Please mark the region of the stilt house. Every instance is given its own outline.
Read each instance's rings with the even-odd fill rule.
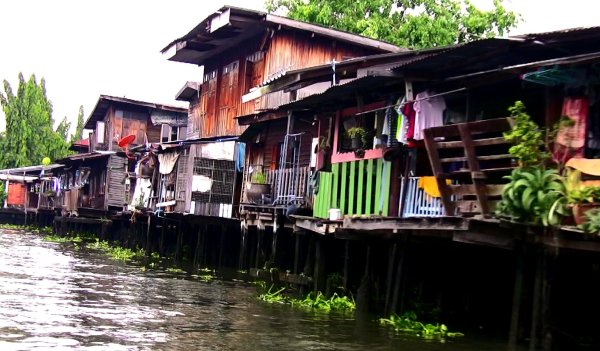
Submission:
[[[253,177],[270,186],[266,191],[253,192],[252,205],[277,205],[280,211],[291,201],[306,203],[311,142],[316,130],[311,121],[295,128],[288,127],[286,113],[272,113],[276,108],[312,91],[326,89],[331,83],[320,84],[309,89],[298,88],[299,92],[271,91],[260,88],[271,80],[282,77],[295,70],[327,63],[334,66],[341,60],[365,55],[398,52],[403,49],[389,44],[355,35],[256,11],[232,7],[224,7],[202,21],[188,33],[165,47],[162,52],[172,61],[189,63],[204,67],[204,74],[199,85],[185,84],[177,98],[190,101],[187,136],[185,153],[179,155],[177,183],[187,184],[187,188],[176,192],[178,210],[188,213],[214,215],[226,204],[225,216],[235,215],[238,201],[249,203],[247,189]],[[232,141],[243,133],[246,126],[236,123],[239,118],[251,119],[256,122],[277,120],[277,138],[254,138],[253,143],[260,146],[260,150],[254,146],[251,154],[244,153],[244,146]],[[224,140],[236,146],[216,145]],[[278,138],[288,135],[283,143]],[[228,158],[216,158],[219,153]],[[220,203],[228,198],[228,203]]]

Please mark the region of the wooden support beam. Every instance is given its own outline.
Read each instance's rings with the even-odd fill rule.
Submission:
[[[245,270],[247,269],[246,262],[247,257],[248,233],[248,228],[247,226],[244,222],[241,226],[240,235],[240,248],[238,264],[238,269],[241,270]]]
[[[523,287],[525,263],[525,248],[521,242],[515,251],[516,256],[515,275],[515,279],[513,293],[513,300],[511,312],[511,319],[509,331],[508,346],[508,351],[516,351],[517,349],[518,336],[520,315],[522,295],[523,293]]]
[[[398,244],[394,243],[389,249],[388,260],[386,283],[385,299],[384,312],[384,316],[390,315],[391,302],[392,298],[392,289],[394,272],[396,257],[397,248]]]

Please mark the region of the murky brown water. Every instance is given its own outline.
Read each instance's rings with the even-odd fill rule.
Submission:
[[[458,341],[444,344],[427,342],[393,334],[371,321],[359,322],[349,317],[322,315],[292,309],[286,306],[264,304],[256,300],[256,288],[243,282],[214,281],[207,283],[158,272],[143,272],[135,265],[111,261],[102,254],[58,244],[45,242],[38,236],[11,230],[0,230],[0,350],[62,349],[69,350],[361,350],[505,350],[505,344],[476,341],[468,337]]]

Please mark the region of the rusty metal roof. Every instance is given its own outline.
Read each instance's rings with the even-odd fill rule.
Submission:
[[[100,95],[100,96],[94,108],[90,114],[84,125],[84,128],[89,129],[95,129],[95,123],[103,119],[111,105],[115,105],[139,109],[149,109],[150,111],[155,110],[160,110],[183,114],[187,114],[187,108],[170,105],[153,103],[144,101],[106,95]]]

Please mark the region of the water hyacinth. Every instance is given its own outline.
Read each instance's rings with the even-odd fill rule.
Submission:
[[[446,325],[438,323],[434,324],[418,321],[417,316],[415,312],[410,311],[400,315],[393,314],[388,318],[380,318],[379,321],[380,325],[392,327],[396,332],[412,334],[425,339],[438,339],[442,341],[448,338],[462,337],[464,334],[457,332],[449,332]]]

